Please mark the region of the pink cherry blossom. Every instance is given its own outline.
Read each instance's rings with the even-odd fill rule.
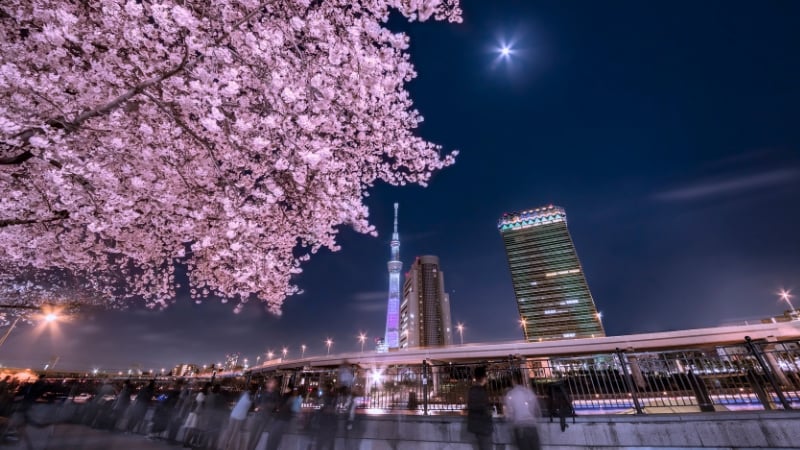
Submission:
[[[202,0],[126,1],[7,0],[0,4],[0,31],[4,43],[0,58],[0,253],[0,290],[8,300],[31,304],[57,302],[123,305],[130,299],[143,299],[150,307],[163,307],[173,299],[184,271],[195,300],[211,296],[234,300],[237,310],[249,299],[258,299],[277,315],[286,296],[300,292],[292,280],[309,256],[322,248],[337,250],[336,234],[342,224],[374,235],[363,200],[375,182],[426,184],[433,172],[453,163],[456,156],[414,134],[422,118],[414,108],[404,85],[416,75],[407,55],[408,37],[385,28],[392,8],[411,20],[460,20],[459,0]]]

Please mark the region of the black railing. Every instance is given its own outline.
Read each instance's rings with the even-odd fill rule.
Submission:
[[[473,382],[474,370],[481,365],[487,369],[490,398],[498,413],[502,415],[502,396],[510,388],[512,375],[516,371],[538,395],[545,414],[552,403],[553,386],[558,385],[569,398],[576,414],[631,413],[656,413],[756,409],[800,409],[800,345],[798,341],[776,342],[747,342],[741,344],[703,349],[639,352],[619,349],[612,354],[526,358],[513,356],[501,359],[469,362],[422,361],[418,364],[406,364],[372,368],[354,367],[356,373],[353,394],[358,408],[370,412],[408,411],[419,414],[456,413],[464,411],[468,389]],[[307,407],[312,407],[326,383],[336,383],[337,367],[308,370],[283,370],[272,373],[304,389]]]

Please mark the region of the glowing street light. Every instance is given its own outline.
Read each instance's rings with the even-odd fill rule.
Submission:
[[[363,353],[364,349],[364,345],[367,337],[365,333],[361,332],[358,337],[358,339],[361,344],[361,353]]]
[[[525,318],[521,318],[519,321],[519,322],[523,329],[524,334],[524,338],[527,340],[528,339],[527,332],[527,322]]]
[[[306,350],[307,346],[304,344],[302,344],[301,347],[301,358],[304,358],[304,354]]]
[[[287,355],[288,351],[288,348],[284,347],[282,350],[283,359],[285,359]]]
[[[798,313],[791,302],[791,298],[794,297],[790,294],[791,290],[780,289],[782,290],[779,293],[780,299],[784,301],[789,305],[790,309],[793,314],[794,314]]]
[[[45,324],[51,324],[61,319],[61,316],[56,309],[48,310],[48,306],[44,306],[43,308],[47,313],[34,315],[33,317],[41,319]],[[5,343],[11,333],[15,328],[22,316],[17,316],[0,339],[0,348]],[[39,310],[41,307],[8,305],[0,305],[0,308],[17,309],[30,309]]]
[[[327,347],[327,355],[330,355],[330,349],[333,344],[333,342],[331,338],[327,338],[325,342],[325,343]]]
[[[269,360],[272,360],[274,354],[272,350],[269,350],[267,354]]]
[[[456,327],[459,333],[460,337],[460,344],[463,345],[463,334],[464,326],[462,323],[458,323]]]
[[[499,51],[502,57],[508,57],[511,55],[511,51],[512,52],[510,47],[506,45],[504,45],[500,47]]]

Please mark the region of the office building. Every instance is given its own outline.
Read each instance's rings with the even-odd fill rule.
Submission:
[[[605,336],[601,320],[590,292],[572,240],[567,227],[567,219],[563,207],[550,206],[503,215],[498,224],[505,246],[520,318],[520,324],[526,341],[537,341]]]
[[[403,288],[403,298],[400,308],[400,348],[408,348],[452,345],[452,331],[449,296],[444,290],[444,275],[440,268],[438,257],[428,255],[417,257],[407,273]]]

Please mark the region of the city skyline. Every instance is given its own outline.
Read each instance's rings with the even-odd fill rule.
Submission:
[[[506,212],[523,210],[537,204],[558,204],[570,212],[570,227],[608,335],[741,323],[781,313],[789,307],[777,294],[782,288],[800,292],[800,262],[797,257],[800,192],[800,94],[795,81],[800,74],[800,62],[790,56],[800,52],[800,32],[791,19],[800,14],[799,4],[737,2],[693,5],[692,14],[676,4],[647,5],[631,1],[597,5],[588,2],[570,6],[557,2],[465,1],[463,25],[390,23],[393,28],[409,32],[417,78],[409,86],[417,108],[425,117],[418,134],[460,152],[455,164],[434,175],[428,188],[375,185],[366,201],[377,238],[341,229],[339,252],[320,251],[295,279],[305,293],[287,298],[281,317],[268,314],[254,301],[235,314],[231,305],[208,300],[198,306],[185,291],[163,312],[135,306],[125,311],[86,310],[56,327],[18,326],[0,350],[0,360],[40,366],[60,355],[59,364],[123,368],[136,363],[158,369],[180,362],[209,363],[235,351],[250,358],[287,347],[290,356],[326,353],[326,339],[333,339],[332,352],[359,351],[359,332],[372,339],[386,335],[386,247],[391,244],[392,204],[403,204],[403,253],[410,262],[416,255],[435,254],[447,263],[447,289],[454,299],[453,324],[464,323],[464,343],[522,339],[522,330],[496,219]],[[515,38],[511,57],[497,62],[499,41]],[[485,302],[493,304],[493,315],[485,314]]]

